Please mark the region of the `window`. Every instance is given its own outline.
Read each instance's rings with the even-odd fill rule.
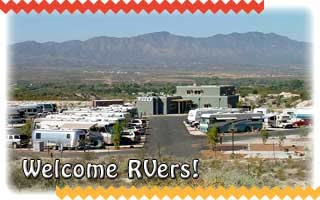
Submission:
[[[53,108],[52,107],[52,105],[50,104],[44,104],[44,108],[49,109]]]
[[[95,132],[99,131],[98,130],[97,127],[92,127],[91,126],[90,131]]]
[[[19,135],[15,135],[14,138],[15,139],[19,139],[20,138]]]
[[[41,139],[41,133],[36,133],[36,139]]]
[[[105,127],[99,127],[99,132],[102,133],[106,132]]]
[[[67,134],[66,137],[68,139],[70,139],[71,135],[69,134]]]
[[[13,136],[11,135],[10,134],[9,139],[13,139]]]

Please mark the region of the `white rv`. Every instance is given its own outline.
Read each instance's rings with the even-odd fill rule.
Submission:
[[[199,125],[200,119],[201,119],[201,115],[206,114],[224,113],[230,113],[241,112],[242,110],[243,109],[233,108],[197,108],[199,109],[190,110],[188,114],[187,123],[191,124],[191,126],[198,125]]]
[[[75,148],[79,147],[80,143],[80,141],[85,139],[85,132],[82,130],[53,130],[37,129],[33,131],[32,136],[32,141],[33,143],[38,142],[44,142],[45,147],[46,146],[50,146],[58,148],[61,147],[71,148]]]
[[[275,115],[270,115],[264,120],[267,122],[268,126],[275,128],[293,128],[293,122],[292,124],[290,115],[284,114],[273,114]]]

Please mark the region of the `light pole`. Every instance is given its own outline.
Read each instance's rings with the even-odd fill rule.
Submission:
[[[219,96],[219,109],[221,106],[221,98]]]

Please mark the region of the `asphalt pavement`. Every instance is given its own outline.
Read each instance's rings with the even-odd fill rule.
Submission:
[[[160,152],[160,156],[172,156],[184,158],[197,158],[201,150],[206,148],[207,141],[206,137],[202,137],[190,135],[183,123],[187,116],[168,116],[158,116],[150,118],[149,127],[150,127],[147,132],[147,141],[145,144],[145,150],[147,154],[152,157],[158,157]]]

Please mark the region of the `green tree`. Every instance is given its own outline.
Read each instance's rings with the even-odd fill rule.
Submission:
[[[269,133],[265,128],[261,130],[261,135],[263,144],[267,144],[266,143],[269,137]]]
[[[116,149],[119,149],[120,148],[121,134],[123,130],[123,125],[121,123],[117,122],[113,127],[113,129],[112,140]]]
[[[32,135],[32,120],[27,120],[25,124],[26,125],[23,125],[21,129],[21,133],[28,136],[29,137],[33,136]]]
[[[207,135],[208,142],[211,146],[213,151],[215,152],[215,159],[216,157],[216,145],[219,141],[219,134],[218,130],[215,126],[213,127],[212,127],[208,130]]]
[[[244,102],[240,100],[237,104],[237,106],[236,104],[237,108],[242,108],[242,107],[244,104]]]

